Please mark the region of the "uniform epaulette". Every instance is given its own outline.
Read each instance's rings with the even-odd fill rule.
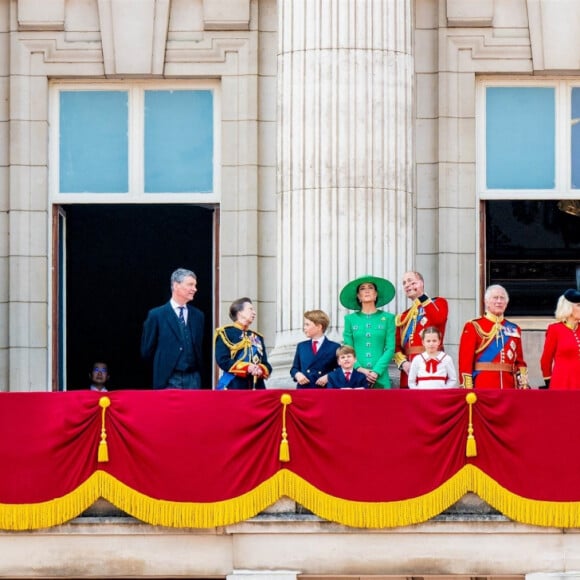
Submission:
[[[227,324],[229,325],[224,325],[215,329],[214,334],[214,342],[218,335],[223,335],[223,334],[225,331],[225,329],[234,326],[231,324]]]

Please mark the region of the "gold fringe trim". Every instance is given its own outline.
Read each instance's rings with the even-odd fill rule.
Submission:
[[[422,523],[442,513],[468,492],[474,492],[490,505],[512,520],[526,524],[549,527],[580,528],[580,502],[557,502],[526,499],[510,492],[473,465],[467,465],[438,488],[422,496],[394,502],[365,502],[345,500],[322,492],[291,471],[283,469],[250,492],[228,500],[210,503],[176,502],[153,499],[130,488],[109,474],[99,470],[67,496],[36,504],[0,504],[0,529],[18,531],[46,528],[62,524],[78,516],[101,496],[128,514],[148,524],[179,528],[208,528],[233,524],[250,519],[284,496],[291,498],[322,518],[347,526],[358,528],[385,528],[405,526]]]
[[[510,519],[520,523],[539,526],[565,528],[580,528],[580,501],[560,502],[528,499],[513,493],[502,486],[478,468],[472,465],[468,465],[461,469],[469,478],[469,490],[475,493],[494,508]]]
[[[102,496],[118,508],[142,521],[152,525],[180,528],[208,528],[233,524],[250,519],[277,501],[281,497],[279,475],[275,475],[246,494],[225,501],[203,503],[191,502],[178,502],[153,499],[132,489],[108,474],[104,473]]]
[[[324,519],[357,528],[385,528],[405,526],[424,522],[440,514],[466,494],[465,478],[461,471],[435,490],[427,494],[406,500],[387,502],[365,502],[346,500],[325,494],[295,474],[287,470],[283,470],[278,474],[283,478],[282,483],[286,495]]]
[[[62,524],[78,516],[87,509],[99,499],[103,484],[102,479],[105,472],[97,471],[82,484],[73,491],[65,496],[44,502],[29,504],[0,504],[0,529],[17,531],[47,528]]]

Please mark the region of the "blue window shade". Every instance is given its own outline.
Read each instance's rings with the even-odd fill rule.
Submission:
[[[145,91],[145,142],[144,146],[145,168],[145,193],[158,193],[209,192],[213,191],[213,93],[208,90],[179,90],[175,91]]]
[[[577,190],[580,186],[580,88],[573,88],[571,94],[571,187]]]
[[[488,189],[553,189],[555,185],[555,89],[547,87],[488,87],[486,91],[486,183]]]
[[[65,193],[128,193],[128,93],[123,91],[62,91],[60,95],[60,192]]]

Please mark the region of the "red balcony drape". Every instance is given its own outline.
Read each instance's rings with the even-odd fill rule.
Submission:
[[[257,391],[253,392],[117,391],[103,396],[92,392],[0,394],[0,529],[13,530],[32,529],[57,525],[75,517],[101,496],[129,514],[151,524],[182,527],[210,527],[234,523],[252,517],[283,496],[290,497],[323,518],[351,526],[381,528],[419,523],[439,514],[471,490],[512,519],[529,524],[564,527],[580,527],[580,470],[576,464],[580,446],[580,423],[577,419],[580,391],[473,391],[477,399],[472,405],[473,457],[467,457],[469,418],[468,391],[451,389],[440,391]],[[283,426],[287,434],[288,461],[280,461]],[[286,406],[280,401],[285,393],[292,401]]]

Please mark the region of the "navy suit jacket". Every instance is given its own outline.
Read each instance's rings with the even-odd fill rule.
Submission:
[[[325,337],[325,338],[315,355],[312,350],[312,340],[308,340],[298,343],[292,367],[290,373],[294,381],[297,372],[302,372],[311,382],[307,385],[302,385],[298,384],[296,388],[320,388],[315,383],[320,377],[329,373],[337,367],[336,351],[341,345]]]
[[[369,388],[369,384],[364,374],[353,369],[351,373],[350,379],[347,383],[343,370],[338,368],[328,375],[328,388]]]
[[[179,320],[170,303],[170,301],[163,305],[150,310],[144,324],[141,343],[141,354],[143,358],[153,360],[153,387],[157,389],[166,387],[169,378],[173,372],[183,347]],[[188,313],[187,322],[192,338],[194,359],[200,367],[202,363],[202,344],[204,324],[204,315],[202,311],[188,304],[187,309]],[[201,371],[201,367],[195,370]]]

